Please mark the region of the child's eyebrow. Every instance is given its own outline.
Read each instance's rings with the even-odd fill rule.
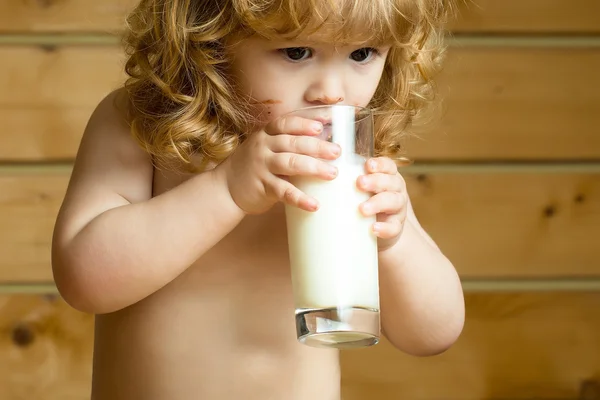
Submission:
[[[326,39],[322,40],[311,40],[299,38],[294,40],[283,40],[277,42],[278,47],[312,47],[329,46],[333,46],[337,48],[345,48],[354,47],[358,48],[367,47],[371,47],[375,48],[380,47],[384,47],[388,46],[384,43],[380,43],[376,41],[361,41],[335,42]]]

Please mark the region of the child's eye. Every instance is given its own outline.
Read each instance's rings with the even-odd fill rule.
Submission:
[[[373,48],[363,48],[353,51],[350,56],[353,61],[360,62],[362,63],[371,59],[373,55],[377,54],[377,50]]]
[[[312,54],[310,49],[309,48],[301,47],[296,47],[292,48],[288,48],[282,49],[279,51],[281,52],[289,59],[293,61],[301,61],[305,59],[310,57]]]

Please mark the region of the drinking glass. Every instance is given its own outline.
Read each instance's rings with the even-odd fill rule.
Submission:
[[[295,311],[297,338],[301,343],[315,347],[338,348],[351,348],[369,346],[378,343],[380,336],[380,314],[377,239],[371,229],[376,217],[364,217],[359,210],[359,205],[368,199],[372,194],[361,191],[356,186],[357,178],[365,173],[365,164],[368,158],[373,156],[373,112],[366,108],[344,105],[329,105],[304,108],[287,114],[323,122],[324,128],[319,139],[339,144],[341,148],[340,158],[329,162],[338,167],[338,175],[332,182],[314,177],[298,176],[290,177],[291,183],[308,195],[314,197],[319,203],[319,209],[313,213],[286,205],[286,219]]]

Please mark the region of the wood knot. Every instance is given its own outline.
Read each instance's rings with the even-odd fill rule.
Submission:
[[[40,192],[37,197],[38,197],[38,200],[42,201],[46,201],[50,199],[50,195],[46,194],[48,193]]]
[[[574,199],[575,203],[579,203],[580,204],[584,202],[585,200],[585,196],[582,194],[578,194]]]
[[[600,400],[600,382],[593,380],[585,380],[580,384],[579,400]]]
[[[23,324],[19,324],[13,329],[12,334],[12,339],[13,343],[19,347],[26,347],[30,345],[34,340],[34,336],[35,336],[33,331],[30,327]]]
[[[543,212],[545,216],[545,217],[550,218],[556,215],[557,211],[556,207],[552,205],[548,205],[550,206],[545,207]]]
[[[45,301],[50,302],[55,302],[60,299],[60,296],[58,294],[52,293],[49,293],[42,295],[42,297]]]
[[[416,180],[420,183],[424,183],[427,182],[428,178],[427,175],[423,174],[419,174],[416,176]]]
[[[56,44],[53,44],[48,43],[44,44],[40,44],[39,47],[41,50],[47,53],[51,53],[56,51],[58,47]]]
[[[54,1],[55,0],[36,0],[36,1],[41,8],[48,8],[52,6]]]

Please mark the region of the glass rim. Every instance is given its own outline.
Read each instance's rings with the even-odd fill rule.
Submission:
[[[290,111],[283,114],[278,117],[278,119],[287,116],[292,115],[295,113],[310,110],[331,108],[338,107],[348,107],[356,109],[366,113],[361,119],[355,120],[355,124],[363,121],[368,118],[373,119],[373,110],[370,108],[356,105],[344,104],[332,104],[330,105],[323,105],[309,106],[296,109]]]

